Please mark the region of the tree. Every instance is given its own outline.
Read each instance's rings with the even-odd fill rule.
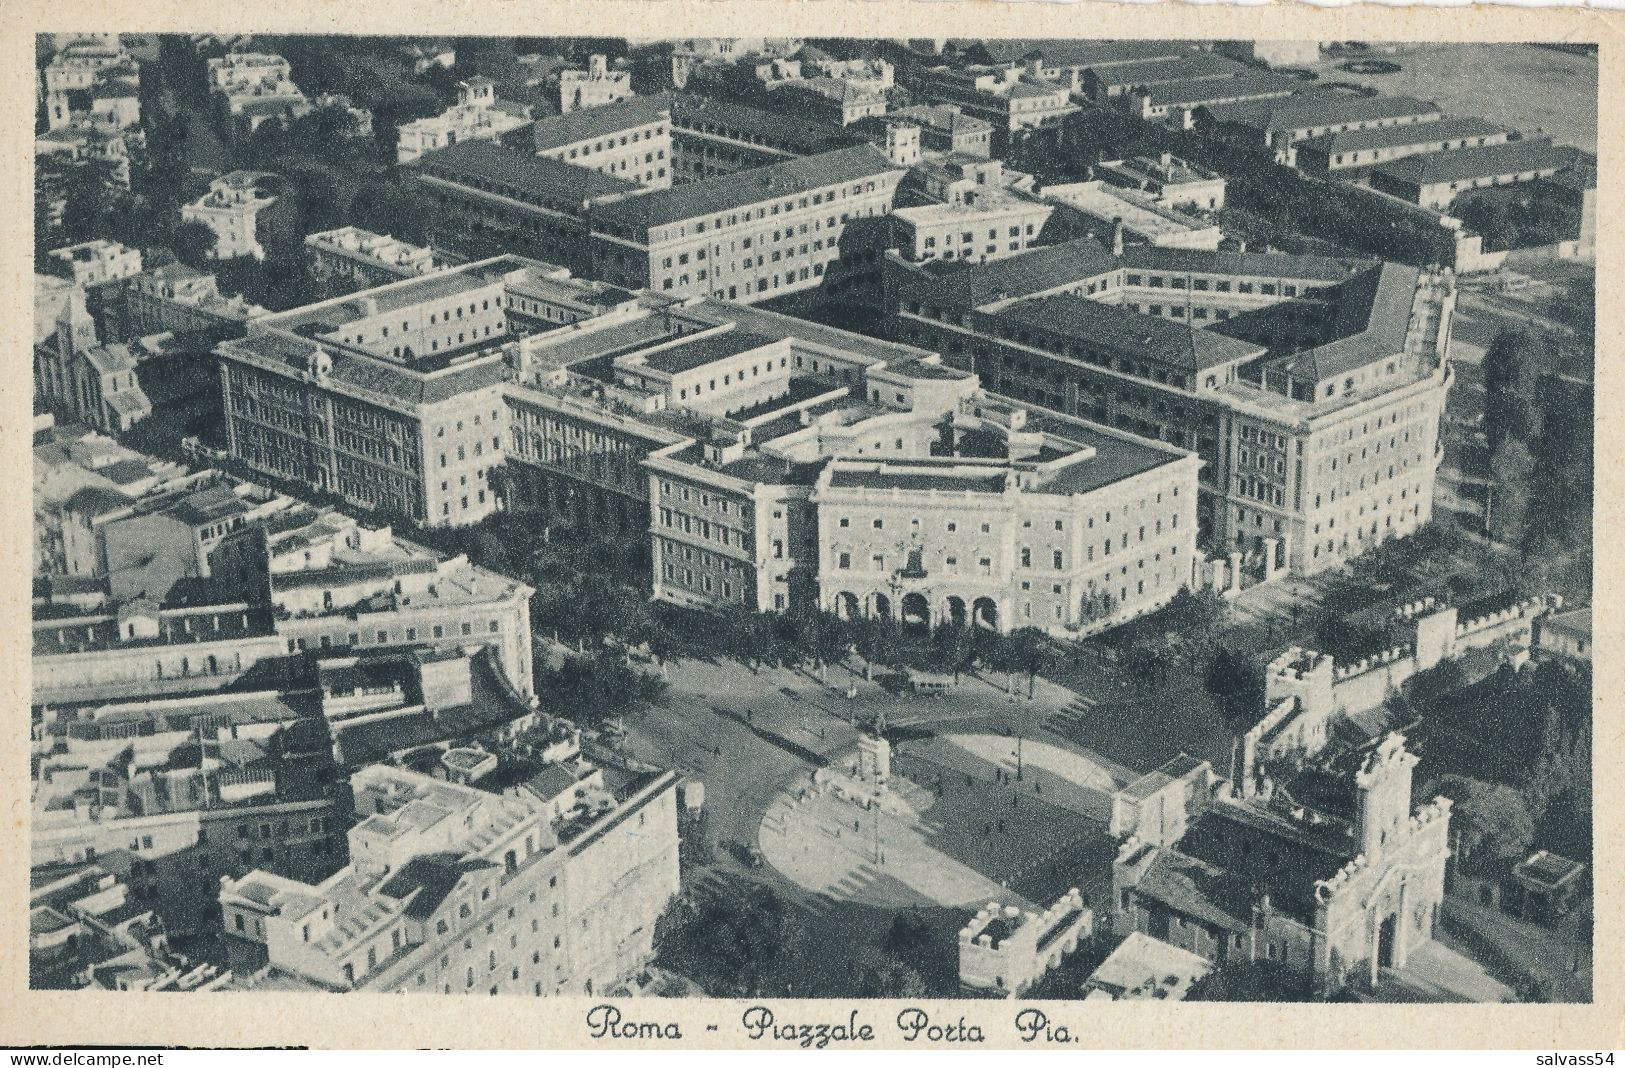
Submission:
[[[1484,429],[1491,454],[1497,453],[1508,438],[1524,439],[1528,431],[1528,403],[1524,391],[1531,362],[1536,355],[1536,341],[1524,331],[1500,331],[1487,348],[1481,365],[1485,388]]]
[[[216,234],[207,224],[197,221],[189,221],[181,224],[175,231],[173,250],[178,261],[188,266],[201,269],[210,259],[216,248]]]
[[[1493,484],[1492,496],[1486,506],[1485,523],[1486,533],[1495,540],[1516,545],[1521,544],[1523,527],[1530,502],[1531,477],[1534,470],[1534,462],[1523,442],[1509,436],[1491,456],[1490,473]]]
[[[697,936],[689,942],[692,951],[702,964],[717,977],[717,985],[734,996],[755,996],[764,992],[764,984],[779,961],[796,957],[805,933],[796,917],[770,887],[762,887],[745,897],[712,898],[689,928]]]
[[[876,968],[869,969],[865,972],[862,984],[862,996],[876,998],[918,999],[926,996],[929,992],[923,977],[912,968],[898,961],[890,961]]]
[[[1232,723],[1251,722],[1257,719],[1261,713],[1264,693],[1264,680],[1262,668],[1251,659],[1222,647],[1214,658],[1204,679],[1204,688],[1217,699],[1226,719]]]
[[[1048,662],[1048,637],[1035,627],[1023,627],[1010,634],[1008,645],[1011,669],[1028,675],[1028,700],[1035,696],[1036,676]]]
[[[436,216],[434,203],[410,185],[401,181],[379,178],[363,183],[353,197],[350,206],[350,217],[354,225],[378,233],[390,235],[409,243],[422,245],[429,241]]]
[[[901,958],[909,957],[919,952],[929,940],[931,927],[917,909],[898,910],[888,928],[884,941],[885,948],[891,953]]]
[[[1479,870],[1488,870],[1497,862],[1515,861],[1527,854],[1535,834],[1535,819],[1522,795],[1512,787],[1448,773],[1429,783],[1424,794],[1448,796],[1454,803],[1452,810],[1452,825],[1463,864]]]

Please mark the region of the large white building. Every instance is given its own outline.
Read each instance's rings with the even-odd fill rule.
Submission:
[[[528,106],[500,100],[495,95],[495,85],[489,78],[475,77],[459,84],[457,104],[439,115],[413,121],[398,128],[397,163],[409,163],[428,153],[467,141],[492,141],[531,122],[531,110]]]
[[[264,962],[246,989],[303,988],[407,993],[551,996],[609,994],[652,958],[655,923],[678,888],[676,777],[669,772],[626,781],[613,791],[583,782],[557,809],[526,789],[500,794],[383,764],[357,771],[351,782],[359,822],[348,831],[350,863],[322,882],[305,882],[259,871],[221,881],[220,896],[225,935],[241,958]]]
[[[198,222],[208,226],[215,236],[215,245],[209,256],[215,259],[228,259],[245,256],[264,259],[265,251],[259,240],[259,215],[279,198],[281,180],[277,176],[261,172],[235,171],[211,181],[209,191],[196,201],[180,206],[181,222]]]
[[[1086,238],[971,268],[887,261],[888,297],[898,338],[940,350],[949,364],[975,371],[993,393],[1194,450],[1204,460],[1202,522],[1207,548],[1229,556],[1230,582],[1244,565],[1271,575],[1284,565],[1304,574],[1338,566],[1369,547],[1416,530],[1431,518],[1434,480],[1442,452],[1438,426],[1452,375],[1445,360],[1455,296],[1453,276],[1378,261],[1137,246],[1114,250]]]

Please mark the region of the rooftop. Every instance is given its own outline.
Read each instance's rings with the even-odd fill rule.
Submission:
[[[1471,137],[1489,136],[1508,133],[1506,128],[1476,117],[1466,117],[1348,131],[1310,139],[1302,144],[1327,153],[1345,153],[1424,144]]]
[[[1108,273],[1116,269],[1118,265],[1110,250],[1094,238],[1083,238],[1060,244],[1035,248],[1017,255],[974,265],[941,263],[932,265],[931,271],[938,276],[934,287],[945,306],[967,309],[1057,288],[1082,279]]]
[[[797,154],[811,155],[854,144],[855,138],[838,126],[758,108],[728,100],[677,92],[669,97],[673,128],[693,130],[706,126],[714,127],[726,135],[742,135],[747,140]]]
[[[1226,101],[1274,95],[1285,96],[1299,91],[1304,83],[1295,78],[1270,74],[1260,74],[1223,78],[1190,80],[1181,82],[1166,83],[1150,87],[1145,94],[1151,107],[1199,105],[1212,101]]]
[[[778,338],[740,329],[735,329],[683,341],[650,353],[638,360],[641,364],[653,370],[671,375],[680,374],[746,352],[752,351],[775,343]]]
[[[680,185],[597,205],[594,211],[595,218],[639,230],[726,211],[829,186],[903,171],[872,145],[865,144],[782,161],[767,166]]]
[[[1565,167],[1574,162],[1575,154],[1571,149],[1555,145],[1548,139],[1533,139],[1447,152],[1412,155],[1379,166],[1375,172],[1398,182],[1419,186]]]
[[[1194,53],[1171,58],[1158,58],[1115,64],[1091,72],[1094,79],[1104,86],[1133,86],[1191,79],[1230,77],[1249,69],[1242,64],[1214,53]]]
[[[631,192],[640,188],[629,181],[553,159],[511,149],[489,141],[480,140],[463,142],[425,155],[410,165],[425,174],[526,202],[553,202],[581,204],[595,197]]]
[[[1438,104],[1405,96],[1356,96],[1345,93],[1309,90],[1287,101],[1241,103],[1212,108],[1209,115],[1214,121],[1242,125],[1268,131],[1287,131],[1330,126],[1344,123],[1439,114]]]
[[[1038,329],[1060,338],[1085,342],[1090,348],[1153,360],[1178,371],[1190,373],[1264,354],[1261,346],[1155,316],[1141,314],[1068,293],[1015,304],[996,313],[999,321]]]
[[[1213,968],[1212,963],[1199,955],[1134,930],[1087,979],[1086,988],[1103,990],[1120,999],[1153,998],[1171,1000],[1183,999],[1195,981],[1207,975]]]
[[[667,96],[634,96],[612,103],[580,109],[538,120],[533,124],[534,148],[538,153],[621,132],[669,118],[671,102]]]

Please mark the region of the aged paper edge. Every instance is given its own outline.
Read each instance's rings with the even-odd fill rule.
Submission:
[[[0,688],[13,725],[0,734],[0,811],[5,812],[5,878],[0,881],[0,1044],[367,1048],[606,1048],[589,1037],[585,1016],[597,1000],[310,994],[192,997],[158,994],[29,991],[25,930],[28,815],[29,660],[22,622],[28,618],[31,515],[22,506],[31,465],[30,267],[31,128],[35,32],[82,30],[650,36],[837,35],[892,37],[955,36],[1594,41],[1600,44],[1598,150],[1602,180],[1599,268],[1610,284],[1598,296],[1597,456],[1618,456],[1620,376],[1607,357],[1625,336],[1625,306],[1607,269],[1621,261],[1617,180],[1625,134],[1613,120],[1625,95],[1625,24],[1612,12],[1587,8],[1160,5],[873,0],[575,0],[569,3],[445,0],[338,3],[304,0],[247,6],[165,0],[13,1],[0,13],[5,59],[0,78],[12,106],[0,110],[0,184],[7,201],[0,261],[7,373],[0,377],[0,467],[6,473],[5,496],[17,503],[0,518],[1,611]],[[1625,832],[1618,805],[1596,809],[1595,1001],[1589,1005],[1353,1006],[1349,1005],[1117,1004],[1085,1011],[1081,1002],[920,1001],[936,1022],[975,1022],[987,1035],[983,1048],[1024,1048],[1011,1022],[1019,1008],[1034,1003],[1072,1030],[1082,1048],[1354,1048],[1377,1047],[1604,1049],[1625,1045],[1625,978],[1620,927],[1625,901],[1616,878]],[[1620,585],[1621,560],[1602,536],[1595,566],[1596,632],[1604,653],[1595,663],[1595,759],[1599,768],[1617,767],[1625,752],[1621,665],[1613,656],[1622,618],[1607,610]],[[749,1002],[651,999],[632,1003],[644,1016],[681,1025],[681,1042],[614,1042],[615,1048],[753,1048],[737,1024]],[[782,1021],[845,1022],[853,1009],[875,1029],[876,1041],[861,1048],[906,1048],[894,1023],[902,1001],[769,1001]],[[1605,536],[1622,516],[1616,465],[1599,461],[1594,529]]]

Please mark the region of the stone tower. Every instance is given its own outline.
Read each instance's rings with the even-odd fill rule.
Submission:
[[[1404,736],[1396,732],[1388,734],[1368,757],[1354,779],[1358,792],[1355,833],[1361,852],[1375,864],[1391,842],[1395,841],[1410,820],[1412,777],[1418,758],[1407,750]]]

